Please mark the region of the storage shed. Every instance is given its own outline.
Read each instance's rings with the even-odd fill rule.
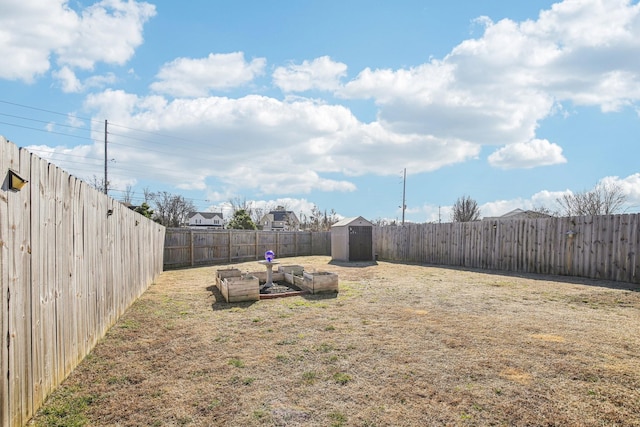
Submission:
[[[372,236],[373,224],[360,216],[358,217],[346,218],[334,224],[331,228],[331,250],[332,260],[339,261],[374,261]]]

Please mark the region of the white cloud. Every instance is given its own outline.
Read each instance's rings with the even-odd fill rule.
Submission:
[[[77,26],[74,30],[74,38],[72,43],[66,44],[57,49],[59,63],[84,69],[92,69],[96,62],[122,65],[132,57],[136,48],[143,43],[142,31],[144,23],[156,14],[154,5],[143,2],[116,0],[103,0],[82,10]]]
[[[80,81],[76,76],[76,74],[68,67],[66,66],[52,73],[52,77],[58,81],[61,86],[63,92],[68,93],[77,93],[82,91],[82,85]]]
[[[181,137],[153,136],[153,142],[121,140],[120,153],[122,163],[155,165],[145,172],[185,188],[207,188],[211,180],[224,183],[219,194],[233,194],[239,188],[254,188],[266,193],[303,193],[314,190],[351,192],[356,188],[350,177],[366,174],[393,175],[402,166],[417,174],[476,158],[486,144],[497,150],[487,158],[491,165],[503,168],[525,168],[566,163],[560,144],[537,137],[536,132],[543,118],[566,111],[565,104],[592,105],[610,112],[637,105],[640,98],[640,6],[627,0],[566,0],[541,13],[538,19],[518,23],[507,19],[495,23],[483,17],[477,21],[485,26],[479,37],[463,41],[443,58],[401,69],[363,69],[353,80],[345,82],[347,66],[326,56],[275,68],[272,83],[287,94],[313,90],[330,91],[339,99],[372,99],[378,109],[376,120],[364,124],[344,105],[330,105],[328,101],[289,97],[284,100],[249,94],[234,98],[211,95],[212,91],[223,91],[246,86],[265,72],[266,58],[246,60],[243,53],[211,54],[203,58],[178,58],[161,66],[151,87],[156,96],[135,95],[114,89],[88,96],[85,107],[97,116],[129,127]],[[60,67],[55,74],[64,90],[75,92],[98,86],[110,77],[80,78],[79,69],[89,69],[98,61],[117,63],[128,58],[141,40],[141,26],[155,11],[145,3],[113,1],[100,2],[78,15],[60,1],[48,12],[62,21],[59,39],[49,40],[40,35],[30,44],[28,35],[17,32],[27,50],[17,53],[0,43],[0,53],[15,54],[16,64],[0,70],[6,78],[31,78],[49,69],[48,55],[57,54]],[[91,23],[97,25],[99,37],[107,37],[107,29],[118,22],[122,30],[113,53],[101,53],[91,47],[109,45],[107,39],[90,46],[75,39]],[[486,208],[494,210],[510,207],[507,202]],[[0,4],[0,21],[6,19]],[[34,0],[23,2],[35,9]],[[120,133],[133,136],[128,129]]]
[[[156,92],[178,97],[197,97],[209,95],[211,90],[228,90],[249,83],[257,76],[262,75],[267,61],[263,58],[256,58],[249,62],[245,61],[243,52],[236,52],[227,54],[215,54],[211,53],[208,57],[199,59],[179,58],[162,66],[156,77],[160,80],[153,83],[150,88]]]
[[[343,63],[333,61],[329,56],[323,56],[310,61],[303,61],[301,65],[291,64],[286,67],[280,67],[276,68],[273,74],[273,81],[275,85],[285,92],[302,92],[314,89],[329,91],[337,89],[340,84],[340,79],[346,76],[347,65]]]
[[[501,216],[512,210],[517,209],[530,210],[538,208],[545,208],[554,213],[561,213],[562,209],[558,201],[566,194],[572,194],[576,192],[589,191],[599,184],[614,184],[619,186],[626,199],[626,203],[622,206],[621,211],[637,211],[640,204],[640,173],[636,173],[623,178],[614,176],[604,177],[592,187],[586,189],[582,188],[570,189],[559,191],[542,190],[534,194],[529,198],[518,198],[507,200],[500,200],[488,202],[480,205],[481,217]],[[433,209],[429,212],[433,215]]]
[[[135,50],[142,42],[142,25],[155,14],[155,6],[142,2],[115,0],[104,0],[83,9],[78,13],[71,9],[66,0],[53,0],[44,2],[37,0],[5,0],[0,5],[0,55],[4,60],[0,72],[0,78],[33,82],[35,78],[50,70],[52,56],[63,69],[59,71],[67,90],[74,91],[74,83],[68,71],[73,68],[92,69],[97,62],[101,62],[121,65],[131,58]]]
[[[504,169],[529,168],[566,163],[567,159],[563,156],[561,147],[546,140],[535,139],[531,141],[511,144],[503,147],[491,154],[487,159],[492,166]]]
[[[73,70],[67,66],[65,66],[60,69],[52,72],[52,76],[59,84],[64,93],[78,93],[83,92],[90,88],[101,88],[116,81],[115,75],[111,73],[104,75],[94,75],[88,78],[83,82],[78,78]]]
[[[600,183],[605,184],[614,184],[619,186],[626,198],[626,201],[624,209],[630,209],[637,212],[640,205],[640,173],[636,173],[629,176],[622,178],[615,176],[606,177],[600,180]]]
[[[366,174],[387,175],[396,173],[399,165],[406,165],[414,173],[435,170],[444,165],[460,162],[479,154],[479,145],[453,139],[441,140],[418,134],[397,134],[377,123],[365,124],[357,120],[347,108],[303,99],[280,101],[269,97],[252,95],[236,99],[216,97],[168,100],[160,96],[140,97],[121,91],[109,90],[88,96],[84,106],[98,117],[109,117],[111,121],[130,128],[156,132],[167,135],[179,135],[179,139],[163,136],[153,137],[153,141],[132,143],[126,139],[118,141],[118,150],[135,153],[136,162],[154,165],[152,173],[164,181],[170,180],[184,188],[203,188],[210,177],[223,182],[230,188],[251,188],[269,194],[307,193],[313,190],[350,192],[357,188],[348,178],[335,178],[336,173],[348,177]],[[133,131],[117,129],[122,138]],[[102,129],[96,129],[95,138],[99,140]]]
[[[442,59],[405,69],[366,69],[336,92],[344,98],[373,99],[380,108],[378,118],[387,128],[399,133],[418,133],[440,139],[452,138],[485,145],[507,145],[536,139],[536,130],[543,119],[559,111],[558,102],[569,102],[579,105],[599,106],[603,111],[616,111],[628,106],[636,105],[640,98],[640,5],[627,0],[566,0],[541,13],[537,20],[528,20],[520,23],[505,19],[495,23],[485,18],[478,20],[485,28],[480,37],[463,41]],[[558,147],[550,143],[546,147],[546,157],[539,158],[543,163],[563,161]],[[506,151],[515,151],[523,146],[513,146]],[[532,167],[524,161],[523,166]]]
[[[49,70],[50,66],[49,58],[51,53],[64,46],[73,42],[73,32],[78,24],[78,17],[75,12],[69,9],[65,0],[55,0],[44,2],[37,0],[7,0],[0,2],[0,55],[3,59],[3,65],[0,69],[0,78],[12,80],[22,80],[28,83],[33,82],[36,77],[43,74]]]
[[[485,203],[479,206],[480,212],[482,218],[490,217],[494,217],[501,216],[515,209],[523,209],[525,210],[529,208],[529,203],[519,198],[509,200],[499,200]]]

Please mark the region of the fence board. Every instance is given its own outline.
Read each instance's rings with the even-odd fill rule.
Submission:
[[[417,262],[528,273],[569,275],[635,283],[640,283],[640,214],[613,215],[513,220],[491,220],[466,223],[410,224],[403,226],[373,227],[375,255],[381,260]]]
[[[23,424],[33,415],[33,375],[31,361],[32,352],[31,341],[22,338],[31,336],[32,318],[22,314],[31,312],[31,286],[22,286],[24,280],[31,281],[30,260],[31,244],[30,239],[31,229],[29,205],[31,185],[27,185],[19,192],[8,192],[9,200],[9,218],[11,234],[9,240],[9,249],[12,256],[12,261],[9,266],[9,299],[11,306],[15,306],[17,310],[9,310],[9,373],[10,389],[9,394],[10,408],[21,408],[12,412],[12,424]],[[30,177],[30,160],[25,150],[14,151],[10,157],[13,163],[12,167],[22,177]]]
[[[164,267],[168,269],[190,266],[218,264],[262,259],[266,250],[273,250],[278,258],[311,255],[330,255],[330,232],[286,232],[247,230],[196,230],[184,228],[167,229],[164,245]]]
[[[9,255],[8,195],[7,190],[8,181],[7,172],[10,164],[9,159],[9,155],[13,148],[11,144],[0,138],[0,171],[2,174],[2,191],[0,191],[0,285],[1,283],[0,294],[1,299],[0,310],[0,402],[0,425],[4,426],[9,425],[9,380],[5,374],[9,370],[8,353],[8,335],[6,332],[9,328],[8,308],[5,303],[8,299],[9,267],[8,269]]]
[[[0,137],[0,170],[4,175],[0,197],[0,283],[1,287],[0,326],[0,426],[23,426],[51,392],[88,353],[121,313],[135,300],[162,270],[162,253],[164,241],[164,228],[121,205],[65,172]],[[7,173],[10,167],[29,182],[19,191],[9,191]],[[115,211],[111,221],[107,221],[106,208],[111,205]]]

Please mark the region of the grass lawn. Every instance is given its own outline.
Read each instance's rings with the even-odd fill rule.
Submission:
[[[339,294],[313,295],[227,304],[215,287],[215,270],[231,266],[205,267],[164,272],[148,291],[135,303],[41,409],[31,424],[39,426],[306,426],[545,426],[640,426],[640,288],[630,284],[561,277],[511,275],[488,272],[383,262],[375,264],[332,264],[329,257],[298,257],[278,260],[283,264],[299,264],[309,271],[330,271],[339,274]],[[255,262],[231,265],[245,271],[259,271],[264,268]]]

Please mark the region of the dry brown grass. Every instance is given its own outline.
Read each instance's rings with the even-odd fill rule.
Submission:
[[[213,284],[217,266],[164,272],[157,282],[135,303],[55,394],[35,419],[36,425],[69,425],[51,415],[80,402],[78,423],[94,426],[322,426],[523,425],[640,426],[640,292],[628,290],[633,285],[575,279],[512,275],[391,263],[336,265],[327,257],[299,257],[279,261],[339,274],[340,294],[296,297],[231,304],[225,303]],[[255,262],[234,265],[245,271],[260,270]]]

